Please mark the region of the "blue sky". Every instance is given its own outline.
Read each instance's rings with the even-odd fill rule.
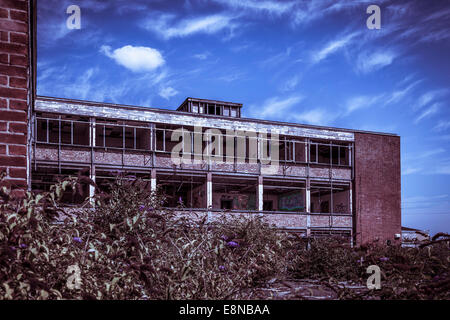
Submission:
[[[429,230],[434,234],[439,231],[450,232],[450,104],[450,1],[318,0],[313,1],[237,0],[214,0],[158,1],[118,0],[114,1],[88,0],[81,1],[41,0],[38,4],[38,48],[37,93],[41,95],[174,109],[188,96],[244,103],[243,116],[274,120],[396,133],[401,136],[402,178],[402,225]],[[69,30],[66,25],[68,5],[77,4],[81,10],[81,29]],[[369,30],[366,25],[368,6],[373,4],[381,7],[381,29]]]

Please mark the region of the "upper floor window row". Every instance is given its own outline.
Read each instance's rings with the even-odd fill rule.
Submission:
[[[307,163],[340,166],[351,166],[352,148],[351,143],[335,142],[308,141],[304,138],[298,137],[283,136],[271,137],[270,134],[263,136],[250,135],[244,139],[235,133],[231,134],[225,130],[213,129],[219,132],[220,136],[214,135],[210,138],[205,134],[208,128],[204,128],[199,138],[192,128],[185,128],[182,152],[194,156],[194,152],[206,153],[210,155],[229,156],[225,153],[233,152],[232,157],[238,156],[247,160],[260,158],[267,159],[277,159],[284,163]],[[178,128],[172,125],[117,121],[97,119],[91,126],[89,119],[80,117],[72,118],[66,117],[36,117],[33,136],[37,142],[42,143],[81,146],[93,146],[97,147],[149,151],[153,151],[165,154],[169,154],[180,141],[180,137],[174,138],[173,134]],[[195,140],[200,138],[201,144],[198,150],[193,146]],[[240,144],[244,144],[243,148],[239,149]],[[216,147],[211,146],[212,141]]]

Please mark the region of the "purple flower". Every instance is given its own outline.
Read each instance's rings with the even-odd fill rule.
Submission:
[[[20,245],[21,248],[26,248],[27,246],[27,245],[23,243],[21,244]]]
[[[77,242],[82,243],[82,242],[81,238],[77,237],[75,237],[74,236],[73,241]]]
[[[385,262],[385,261],[389,261],[389,258],[387,257],[383,257],[379,258],[380,261]]]
[[[17,249],[13,246],[11,246],[10,249],[14,251]]]
[[[145,206],[143,205],[142,204],[139,208],[140,212],[141,211],[145,210]]]
[[[219,270],[224,271],[226,269],[225,266],[221,265],[220,267],[219,265]]]
[[[237,242],[233,241],[229,241],[228,243],[227,241],[227,246],[232,247],[239,247],[239,244]]]
[[[180,195],[179,199],[179,203],[183,203],[182,197]]]

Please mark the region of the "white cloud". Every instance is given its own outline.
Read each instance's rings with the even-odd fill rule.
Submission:
[[[431,102],[445,95],[448,91],[447,89],[439,89],[437,90],[433,90],[425,93],[421,95],[417,102],[413,107],[413,110],[418,110],[425,106]]]
[[[449,128],[450,128],[450,121],[444,120],[440,120],[442,121],[439,121],[437,125],[433,128],[436,131],[443,131]]]
[[[426,118],[438,112],[440,105],[440,103],[435,103],[421,113],[415,120],[414,123],[416,124],[418,123],[425,118]]]
[[[208,58],[211,54],[211,53],[207,51],[207,52],[200,53],[196,54],[193,55],[193,57],[200,60],[204,60]]]
[[[145,28],[158,34],[165,39],[190,36],[191,35],[200,33],[209,34],[213,34],[225,29],[232,31],[235,27],[235,23],[232,22],[233,18],[231,16],[218,14],[217,15],[213,15],[183,20],[179,21],[175,19],[175,15],[164,15],[147,20],[144,24]],[[173,22],[176,20],[177,23]],[[170,24],[175,24],[171,26]]]
[[[376,52],[371,54],[364,52],[358,55],[357,62],[357,70],[362,73],[368,73],[382,68],[389,65],[393,62],[397,55],[392,52],[384,51],[386,52]]]
[[[403,175],[408,175],[420,172],[423,169],[418,168],[408,167],[409,168],[405,168],[401,173]]]
[[[376,103],[380,101],[382,97],[383,96],[380,95],[376,96],[359,96],[353,97],[348,100],[347,99],[346,110],[346,115],[347,115],[357,110],[369,107]]]
[[[286,80],[281,86],[281,91],[285,92],[293,90],[298,84],[299,82],[299,76],[296,75]]]
[[[396,103],[403,99],[409,91],[422,81],[423,80],[418,80],[413,83],[409,85],[405,88],[401,90],[396,90],[391,93],[389,97],[388,96],[385,102],[385,105],[392,103]]]
[[[158,50],[148,47],[144,47],[138,46],[136,47],[129,45],[116,49],[112,51],[110,46],[105,46],[105,45],[101,47],[100,51],[110,58],[114,60],[118,64],[123,66],[135,72],[145,72],[152,71],[163,65],[165,61],[161,54]]]
[[[349,34],[329,42],[321,49],[312,53],[312,59],[313,63],[317,63],[328,57],[330,55],[342,49],[351,43],[351,40],[359,33],[356,32]]]
[[[324,125],[330,122],[333,118],[329,111],[322,109],[313,109],[300,113],[293,114],[292,116],[296,121],[311,124],[320,125]]]
[[[171,87],[164,87],[159,90],[159,95],[165,99],[168,100],[172,97],[178,94],[179,92],[175,89]]]
[[[260,118],[280,118],[284,116],[283,113],[287,111],[294,106],[303,100],[303,96],[292,96],[287,98],[273,97],[268,99],[264,101],[263,105],[256,107],[255,105],[252,109],[256,110],[253,115]]]
[[[237,9],[246,9],[256,11],[264,11],[273,14],[281,14],[289,11],[295,4],[295,2],[286,2],[263,0],[248,0],[244,1],[236,0],[213,0],[220,3],[231,7]]]

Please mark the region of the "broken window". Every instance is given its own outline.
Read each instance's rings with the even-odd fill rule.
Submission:
[[[272,211],[305,212],[306,208],[305,204],[306,202],[305,182],[300,180],[279,179],[273,178],[264,178],[263,185],[263,200],[272,202]]]
[[[334,183],[332,184],[328,183],[316,182],[311,184],[310,192],[311,196],[311,213],[350,213],[350,189],[349,184],[341,183]]]
[[[310,157],[309,161],[312,163],[317,163],[321,164],[347,166],[351,163],[349,161],[350,155],[350,147],[348,143],[344,143],[338,142],[334,143],[330,143],[310,142]]]
[[[211,115],[215,115],[215,105],[213,104],[207,104],[207,113]]]
[[[257,178],[251,177],[228,176],[218,175],[212,175],[212,209],[222,209],[222,201],[226,201],[231,204],[231,210],[257,210],[256,197],[256,192],[258,183]]]
[[[302,142],[295,141],[294,144],[295,153],[295,157],[294,159],[296,163],[302,163],[306,162],[305,151],[305,144],[306,143]]]
[[[311,203],[310,201],[311,209],[311,213],[330,213],[331,191],[329,184],[311,183],[310,195]]]
[[[31,187],[32,191],[38,193],[50,191],[50,187],[55,184],[70,176],[76,177],[82,169],[82,175],[87,176],[89,175],[89,171],[81,168],[60,168],[42,167],[38,166],[32,169]],[[74,191],[69,186],[64,192],[61,199],[61,203],[68,205],[82,204],[89,195],[89,185],[86,183],[82,183],[80,188]]]
[[[77,118],[72,120],[64,119],[60,119],[58,115],[58,119],[52,118],[42,118],[40,117],[36,118],[36,141],[39,142],[69,145],[74,145],[87,146],[90,144],[89,137],[89,120],[86,118]],[[72,118],[69,115],[68,118]]]
[[[350,207],[350,186],[347,184],[333,184],[332,193],[333,191],[333,213],[339,213],[343,214],[351,212]]]
[[[310,146],[310,154],[309,161],[312,163],[317,163],[318,161],[318,153],[317,155],[318,148],[317,143],[311,143]]]
[[[174,208],[176,207],[181,208],[198,208],[202,209],[206,208],[206,176],[199,174],[183,174],[179,173],[175,174],[167,173],[157,173],[157,186],[163,191],[166,196],[164,206]]]
[[[165,151],[165,130],[163,129],[155,129],[156,151]]]
[[[318,163],[326,164],[330,164],[331,156],[331,147],[330,145],[318,144]]]

